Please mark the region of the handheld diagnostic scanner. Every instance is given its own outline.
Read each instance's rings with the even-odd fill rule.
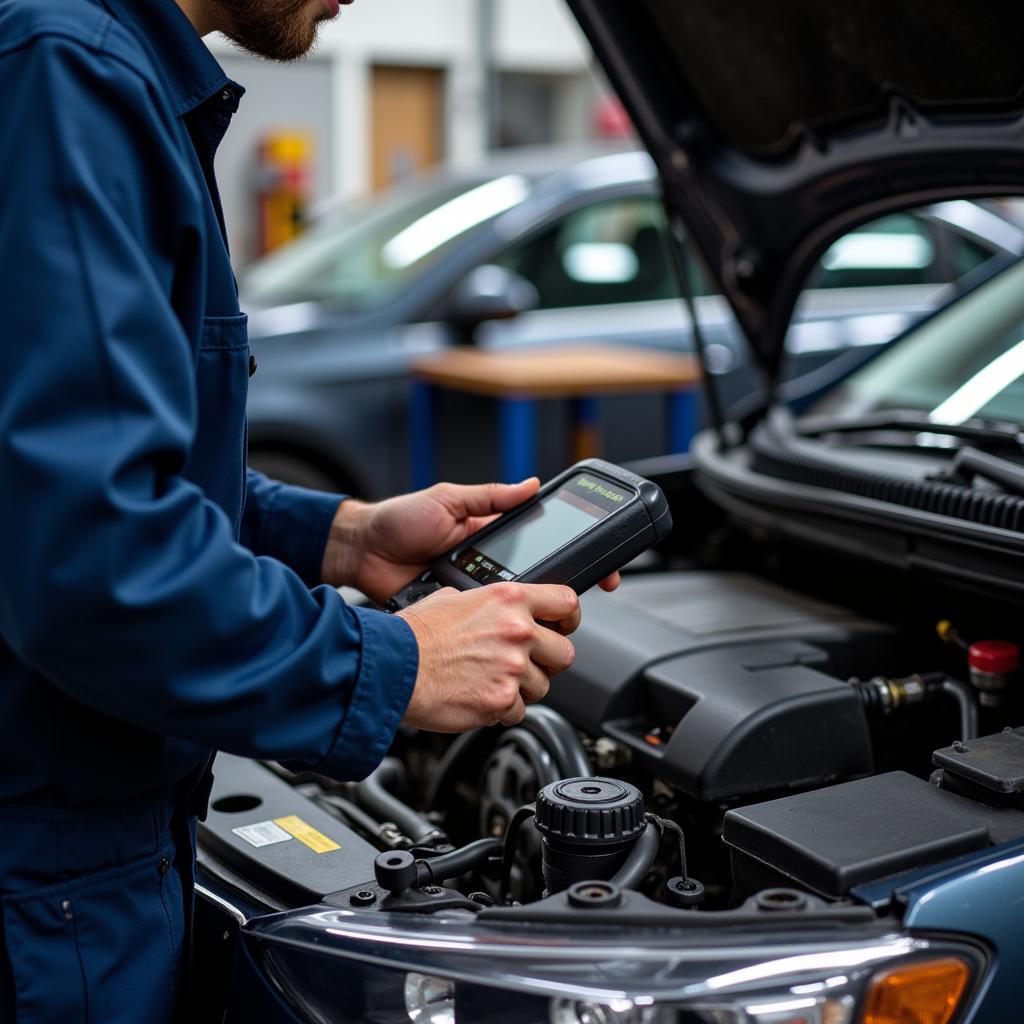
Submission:
[[[565,584],[582,593],[669,535],[673,524],[666,499],[657,485],[620,467],[594,458],[577,463],[546,484],[526,503],[508,511],[441,557],[422,575],[408,584],[387,603],[388,611],[399,611],[447,585],[462,590],[503,581]]]

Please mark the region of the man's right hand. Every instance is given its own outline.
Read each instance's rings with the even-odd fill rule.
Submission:
[[[579,598],[569,587],[554,585],[499,583],[461,592],[447,587],[398,614],[411,626],[419,645],[419,667],[413,694],[403,722],[428,731],[453,733],[496,724],[515,725],[524,718],[526,704],[539,701],[548,693],[550,676],[571,666],[576,652],[565,634],[575,631],[580,621]],[[557,623],[559,632],[539,622]]]

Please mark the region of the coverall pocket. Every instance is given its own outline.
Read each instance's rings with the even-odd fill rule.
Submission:
[[[172,1018],[180,978],[184,911],[179,873],[173,868],[174,844],[166,844],[161,851],[118,867],[87,874],[37,890],[3,896],[4,938],[14,992],[15,1020],[21,1024],[164,1024]]]

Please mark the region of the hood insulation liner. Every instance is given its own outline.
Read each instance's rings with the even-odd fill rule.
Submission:
[[[803,129],[823,133],[835,131],[850,123],[877,123],[887,119],[893,95],[905,97],[917,110],[940,119],[944,114],[962,116],[976,109],[990,118],[1002,108],[1009,114],[1021,104],[1020,88],[1024,75],[1024,4],[988,0],[981,6],[957,0],[859,0],[855,3],[815,0],[783,0],[773,3],[749,0],[642,0],[658,38],[665,41],[674,68],[679,69],[710,123],[729,143],[760,157],[787,150]]]

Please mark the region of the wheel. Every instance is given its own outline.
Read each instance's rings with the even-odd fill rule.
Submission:
[[[268,450],[261,451],[257,449],[250,452],[248,463],[249,467],[265,474],[271,478],[285,483],[328,492],[351,493],[352,488],[351,483],[322,465],[300,454]]]

